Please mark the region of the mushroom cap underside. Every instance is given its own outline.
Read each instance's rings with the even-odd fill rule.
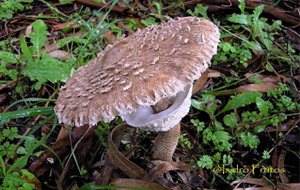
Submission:
[[[178,92],[173,98],[172,96],[172,101],[171,105],[167,108],[157,113],[153,110],[152,106],[144,107],[138,109],[134,112],[130,114],[122,115],[121,116],[126,122],[128,124],[135,127],[146,129],[152,131],[168,131],[181,121],[182,118],[189,112],[191,103],[192,87],[191,83],[185,87],[183,91]]]
[[[96,125],[100,120],[111,121],[117,116],[130,114],[141,108],[153,105],[162,99],[168,97],[173,97],[179,92],[183,91],[186,86],[192,84],[193,80],[199,78],[209,65],[212,57],[216,52],[220,34],[218,28],[211,22],[204,19],[193,17],[184,17],[173,19],[158,26],[150,26],[143,30],[138,31],[126,38],[122,39],[113,45],[106,46],[106,49],[86,65],[78,69],[77,73],[69,79],[65,86],[62,87],[55,107],[55,112],[57,115],[60,123],[64,123],[70,125],[81,126],[85,124]]]

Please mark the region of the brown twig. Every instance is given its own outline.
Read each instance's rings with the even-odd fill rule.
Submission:
[[[178,4],[172,5],[162,8],[163,11],[167,11],[166,10],[178,8],[184,6],[194,5],[203,1],[204,0],[189,0],[191,1],[186,1]]]
[[[93,7],[99,8],[103,8],[108,9],[110,8],[108,4],[94,2],[87,0],[77,0],[74,2],[78,2],[77,3]],[[120,6],[116,5],[116,6],[112,8],[112,11],[120,13],[123,13],[126,9]]]

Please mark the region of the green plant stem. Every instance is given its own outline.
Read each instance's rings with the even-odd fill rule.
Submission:
[[[55,7],[48,2],[43,0],[38,0],[40,1],[48,6],[50,10],[52,10],[58,14],[66,18],[68,18],[68,15],[65,14],[60,11]]]

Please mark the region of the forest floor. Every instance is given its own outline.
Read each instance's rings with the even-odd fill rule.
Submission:
[[[5,0],[0,2],[0,189],[10,190],[21,189],[61,189],[65,190],[78,189],[163,189],[185,190],[202,189],[242,189],[255,190],[278,189],[283,190],[300,189],[300,100],[299,96],[300,74],[300,5],[298,0],[260,0],[205,0],[139,1],[133,0],[115,1],[63,0],[57,1]],[[211,20],[220,28],[221,36],[217,54],[213,58],[205,80],[199,82],[198,91],[192,98],[192,106],[190,112],[181,122],[182,130],[178,146],[173,157],[174,162],[151,162],[151,149],[156,133],[141,130],[127,130],[124,134],[115,126],[123,126],[120,117],[109,123],[101,122],[93,128],[83,127],[73,129],[59,124],[53,110],[60,88],[77,69],[90,61],[108,45],[145,27],[167,21],[172,18],[186,16],[202,17]]]

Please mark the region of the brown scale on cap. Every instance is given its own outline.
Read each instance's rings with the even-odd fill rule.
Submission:
[[[130,36],[119,41],[113,45],[109,45],[98,57],[91,61],[85,66],[80,68],[74,76],[70,78],[66,85],[62,88],[55,107],[55,111],[60,122],[71,125],[80,126],[85,124],[94,125],[101,120],[110,121],[119,115],[125,115],[133,112],[139,108],[154,105],[164,98],[173,96],[184,89],[187,84],[191,84],[194,80],[200,77],[210,64],[210,60],[216,52],[219,39],[219,32],[216,26],[209,21],[203,19],[192,17],[185,17],[173,19],[158,26],[151,26],[143,30],[139,30]]]

